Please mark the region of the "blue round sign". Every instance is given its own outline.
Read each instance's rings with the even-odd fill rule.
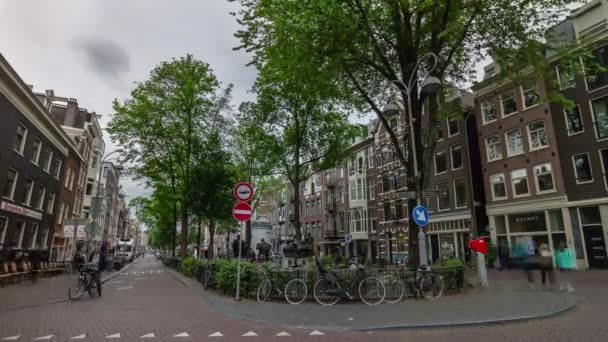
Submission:
[[[412,217],[415,223],[420,226],[423,227],[429,224],[429,216],[428,211],[424,206],[418,205],[413,209],[412,213]]]

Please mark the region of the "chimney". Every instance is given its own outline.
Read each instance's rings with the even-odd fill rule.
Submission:
[[[73,98],[69,98],[67,104],[67,106],[64,119],[64,125],[67,126],[71,127],[75,127],[76,119],[78,112],[78,105],[77,100]]]
[[[56,96],[54,94],[54,90],[50,89],[51,90],[46,90],[45,92],[47,97],[52,97]]]

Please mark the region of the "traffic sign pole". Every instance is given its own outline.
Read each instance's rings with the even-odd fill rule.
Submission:
[[[239,238],[238,248],[238,252],[237,271],[237,275],[236,294],[235,301],[239,301],[241,300],[240,295],[240,275],[242,247],[242,236],[240,240]],[[239,233],[242,233],[242,228],[243,224],[241,222],[239,229]]]
[[[412,217],[419,228],[418,237],[419,251],[419,255],[420,265],[428,266],[427,250],[426,241],[426,237],[423,228],[424,226],[428,225],[429,219],[428,210],[424,207],[420,205],[417,205],[412,212]]]
[[[254,191],[252,185],[246,182],[241,182],[236,184],[233,193],[234,197],[239,201],[233,208],[232,213],[234,218],[240,223],[239,234],[238,249],[237,272],[237,279],[235,301],[240,301],[240,275],[242,251],[242,233],[243,223],[250,220],[253,213],[251,206],[247,202],[253,198]]]

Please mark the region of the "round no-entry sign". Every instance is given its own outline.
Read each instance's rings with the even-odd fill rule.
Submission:
[[[233,216],[237,221],[241,222],[245,222],[249,220],[251,218],[252,214],[252,209],[250,205],[245,202],[241,202],[236,204],[233,208],[232,212]]]
[[[235,198],[239,201],[243,202],[247,202],[251,200],[253,196],[253,188],[250,183],[244,182],[239,182],[241,183],[237,183],[233,191],[233,194]]]

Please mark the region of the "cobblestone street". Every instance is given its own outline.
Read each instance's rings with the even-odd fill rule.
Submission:
[[[608,331],[603,312],[608,300],[602,290],[608,277],[608,273],[588,271],[575,274],[578,302],[575,308],[554,318],[511,324],[446,329],[442,328],[419,330],[358,332],[341,330],[331,327],[302,328],[258,323],[231,318],[212,310],[195,291],[187,287],[152,258],[141,259],[123,274],[117,276],[105,284],[103,297],[90,299],[86,296],[80,301],[67,301],[0,312],[0,340],[30,341],[35,340],[64,341],[75,339],[94,341],[113,339],[124,341],[136,341],[147,339],[160,341],[189,340],[193,341],[210,340],[234,341],[251,339],[268,340],[361,341],[578,341],[604,341]],[[15,291],[13,285],[5,290]],[[48,279],[41,282],[57,281]],[[498,274],[496,278],[507,275]]]

